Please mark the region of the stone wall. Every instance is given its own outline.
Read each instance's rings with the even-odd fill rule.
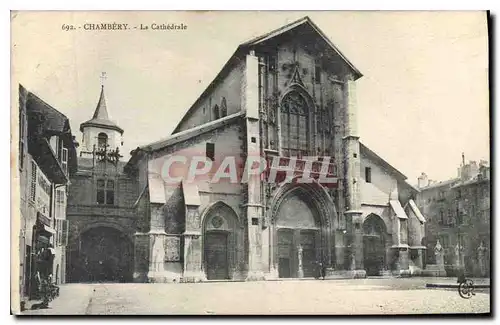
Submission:
[[[184,121],[180,123],[176,131],[177,132],[183,131],[208,122],[215,120],[214,111],[213,111],[216,104],[219,108],[219,112],[221,112],[222,103],[224,98],[227,106],[227,115],[231,115],[240,111],[241,85],[243,73],[243,69],[245,68],[244,62],[240,62],[231,68],[230,70],[224,78],[215,84],[206,94],[202,95],[196,104],[192,108],[189,114]]]

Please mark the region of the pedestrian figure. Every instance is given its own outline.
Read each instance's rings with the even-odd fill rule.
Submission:
[[[323,280],[325,280],[326,274],[326,265],[325,263],[321,263],[321,267],[322,275]]]
[[[326,271],[326,267],[325,264],[321,261],[316,261],[317,268],[317,272],[316,273],[317,275],[316,279],[320,278],[324,280]]]
[[[47,249],[42,248],[38,255],[38,267],[39,269],[36,273],[35,278],[38,289],[38,292],[42,301],[40,304],[33,305],[32,309],[48,308],[49,302],[53,300],[59,293],[59,288],[52,283],[52,275],[53,263],[55,255],[55,251],[50,243]]]

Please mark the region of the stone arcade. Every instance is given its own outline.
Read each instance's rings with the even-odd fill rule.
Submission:
[[[328,277],[364,277],[368,275],[408,275],[418,273],[424,266],[425,248],[422,244],[425,220],[412,199],[418,190],[407,184],[405,176],[360,142],[357,129],[356,82],[362,75],[340,52],[309,18],[305,18],[240,45],[213,81],[186,113],[169,138],[134,149],[127,164],[99,156],[97,149],[110,140],[117,161],[122,130],[107,117],[99,103],[93,120],[82,124],[84,144],[91,156],[76,175],[70,196],[68,215],[72,218],[71,238],[73,257],[69,262],[73,270],[87,268],[94,279],[74,277],[74,281],[93,280],[116,280],[146,282],[187,282],[211,280],[258,280],[284,278],[318,277],[322,264]],[[163,176],[165,161],[173,157],[203,156],[213,161],[216,167],[225,157],[232,156],[239,162],[255,156],[271,159],[277,157],[286,163],[296,156],[298,165],[328,163],[328,173],[339,178],[335,186],[325,186],[319,180],[310,183],[288,182],[279,184],[257,177],[248,177],[248,182],[211,182],[200,176],[193,181],[166,182]],[[101,248],[104,241],[113,248]],[[100,103],[105,100],[102,91]]]

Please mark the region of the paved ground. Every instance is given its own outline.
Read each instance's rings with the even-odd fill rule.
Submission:
[[[486,313],[490,311],[490,298],[489,289],[477,290],[475,296],[468,300],[460,297],[455,289],[433,289],[425,288],[426,283],[456,283],[456,278],[410,278],[408,279],[367,279],[345,280],[307,280],[256,282],[226,282],[187,284],[75,284],[61,285],[61,295],[52,302],[50,309],[26,311],[27,315],[84,314],[113,315],[122,314],[246,314],[405,314],[426,313]],[[475,280],[476,284],[489,284],[484,280]]]

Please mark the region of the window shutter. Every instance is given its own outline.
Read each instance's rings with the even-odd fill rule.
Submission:
[[[61,232],[61,221],[60,219],[56,219],[56,246],[60,246],[61,244]]]
[[[21,170],[23,167],[24,159],[25,155],[24,150],[25,152],[25,114],[23,110],[21,108],[20,112],[19,121],[19,166]]]
[[[36,201],[36,197],[37,179],[37,167],[36,163],[32,161],[31,166],[31,180],[30,197],[32,201]]]
[[[62,162],[61,160],[63,170],[66,175],[68,172],[68,150],[67,148],[63,148],[62,151]]]
[[[62,222],[62,246],[66,246],[68,245],[69,227],[69,221],[67,220],[61,220]]]

